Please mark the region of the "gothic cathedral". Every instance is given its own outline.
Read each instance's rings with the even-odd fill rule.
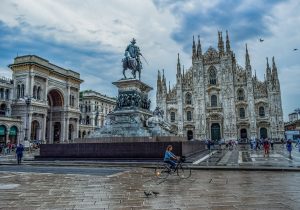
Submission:
[[[235,139],[265,138],[280,139],[284,137],[283,117],[280,86],[276,64],[273,56],[272,61],[272,70],[267,59],[266,70],[266,75],[264,81],[259,81],[255,74],[253,77],[248,50],[246,44],[245,66],[244,68],[238,65],[231,47],[227,31],[226,32],[226,42],[225,47],[222,36],[222,32],[218,32],[218,51],[211,46],[203,55],[199,36],[197,46],[193,37],[192,52],[192,66],[185,72],[181,68],[180,59],[178,54],[176,81],[176,85],[172,88],[167,89],[165,74],[161,74],[158,70],[156,101],[157,99],[157,105],[164,110],[164,116],[171,125],[173,130],[180,136],[185,136],[189,139],[204,139],[208,138],[213,140],[226,139],[224,140]]]

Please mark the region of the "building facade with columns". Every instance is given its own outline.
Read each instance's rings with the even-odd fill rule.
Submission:
[[[116,105],[116,98],[113,98],[92,90],[87,90],[80,92],[80,102],[79,100],[80,105],[79,105],[81,113],[79,123],[80,121],[79,138],[84,138],[96,129],[102,127],[104,124],[106,115],[112,111],[113,111]]]
[[[11,117],[11,106],[13,99],[12,101],[13,85],[13,80],[8,78],[4,77],[0,78],[0,144],[5,144],[9,142],[13,144],[15,144],[19,142],[21,134],[23,131],[23,125],[21,119],[19,119]]]
[[[167,89],[166,79],[164,73],[158,72],[156,97],[157,105],[165,111],[165,116],[172,125],[173,130],[180,136],[187,136],[188,139],[203,139],[208,138],[213,140],[228,139],[272,138],[279,139],[284,137],[284,128],[280,85],[277,68],[273,56],[271,68],[267,59],[264,81],[260,81],[252,71],[249,52],[246,45],[245,60],[245,66],[243,67],[238,64],[231,48],[228,34],[226,31],[226,43],[223,42],[222,32],[218,32],[218,48],[209,47],[205,53],[202,53],[201,44],[198,36],[198,44],[193,39],[192,48],[192,66],[185,71],[181,66],[179,55],[177,61],[176,85]]]
[[[74,138],[78,138],[80,113],[79,106],[79,98],[80,84],[84,81],[80,79],[80,74],[74,71],[60,67],[40,57],[33,55],[20,56],[15,58],[13,63],[8,66],[12,70],[13,84],[11,91],[11,116],[22,121],[24,132],[20,132],[20,143],[24,140],[40,140],[44,143],[63,143],[72,142]]]

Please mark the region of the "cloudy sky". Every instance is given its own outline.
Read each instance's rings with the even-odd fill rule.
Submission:
[[[137,38],[137,43],[150,65],[144,64],[142,79],[155,88],[156,84],[157,70],[164,68],[167,79],[173,85],[175,81],[177,52],[181,55],[182,64],[188,69],[191,65],[191,50],[192,36],[201,35],[202,50],[206,51],[209,46],[217,47],[217,30],[228,30],[232,47],[237,57],[238,63],[244,67],[245,42],[248,44],[252,68],[256,70],[259,79],[263,80],[265,71],[265,58],[274,56],[279,71],[285,120],[289,113],[300,106],[300,1],[296,0],[174,0],[84,0],[1,0],[0,15],[0,75],[11,77],[11,72],[7,67],[17,55],[35,54],[48,60],[53,63],[79,72],[85,81],[80,89],[93,89],[112,96],[118,93],[111,83],[121,78],[121,61],[126,46],[133,37]],[[259,38],[264,38],[265,42],[259,42]],[[152,91],[152,98],[155,98],[155,91]],[[299,47],[299,51],[292,50]]]

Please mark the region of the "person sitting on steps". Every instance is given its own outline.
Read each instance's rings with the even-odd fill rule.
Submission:
[[[169,164],[171,167],[171,169],[175,169],[176,167],[177,162],[179,158],[175,155],[172,153],[172,149],[173,149],[172,145],[168,145],[165,152],[164,158],[164,162]]]

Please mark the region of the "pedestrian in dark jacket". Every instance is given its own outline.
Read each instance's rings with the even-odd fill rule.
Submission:
[[[289,153],[289,158],[292,159],[291,153],[292,151],[292,141],[289,139],[287,142],[286,146],[287,150]]]
[[[20,144],[17,146],[16,153],[17,157],[17,161],[18,165],[20,165],[22,160],[24,148],[22,144]]]

